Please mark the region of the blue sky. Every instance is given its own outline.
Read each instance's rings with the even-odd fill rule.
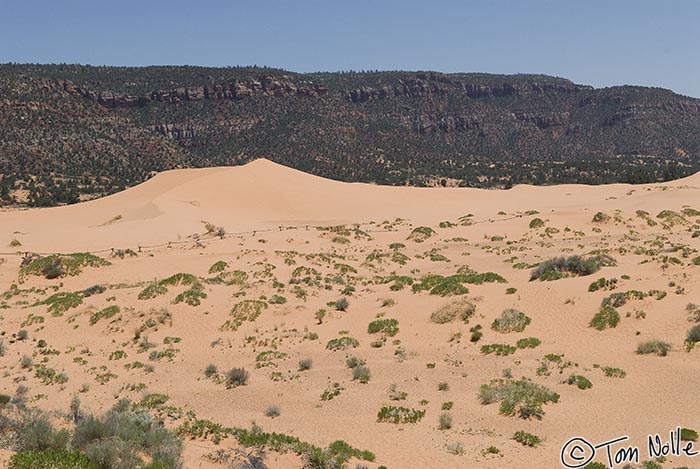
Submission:
[[[469,71],[500,73],[544,73],[599,87],[623,84],[658,86],[700,98],[700,0],[577,1],[513,0],[450,1],[378,0],[335,1],[331,0],[262,1],[100,0],[0,0],[0,62],[79,63],[121,65],[182,64],[214,66],[237,65],[267,65],[301,72],[351,69]]]

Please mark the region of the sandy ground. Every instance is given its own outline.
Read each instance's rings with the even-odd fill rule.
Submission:
[[[184,414],[167,422],[175,428],[185,420],[187,411],[226,426],[248,428],[255,422],[264,430],[288,434],[322,447],[338,439],[376,454],[376,461],[360,463],[369,467],[559,467],[560,448],[570,437],[581,436],[595,444],[626,434],[647,461],[646,436],[682,427],[700,430],[695,404],[700,383],[699,350],[684,351],[685,334],[692,325],[685,305],[700,301],[698,237],[700,218],[689,211],[673,224],[657,215],[664,210],[700,209],[700,175],[665,184],[592,186],[516,187],[510,190],[396,188],[334,182],[259,160],[242,167],[179,170],[162,173],[142,185],[109,197],[68,207],[0,212],[0,293],[0,326],[7,352],[0,359],[0,393],[12,395],[19,384],[27,386],[33,402],[42,409],[67,411],[72,396],[79,395],[85,408],[101,413],[122,396],[139,401],[145,393],[161,393]],[[499,415],[499,404],[482,405],[479,387],[503,376],[506,369],[516,379],[526,377],[561,395],[558,403],[546,403],[542,420]],[[93,251],[112,264],[52,280],[31,275],[18,282],[23,252],[66,253]],[[427,274],[453,275],[464,266],[475,272],[499,273],[508,283],[465,284],[469,294],[445,297],[406,288],[395,290],[381,280],[394,274],[418,281]],[[530,282],[530,266],[556,256],[600,254],[609,253],[617,262],[589,276]],[[666,297],[647,296],[619,307],[619,326],[600,331],[588,327],[604,296],[632,290],[664,290]],[[189,273],[199,278],[206,296],[197,307],[175,300],[188,286],[169,286],[167,292],[148,300],[138,298],[144,287],[177,273]],[[211,460],[217,450],[241,449],[230,437],[218,444],[200,439],[186,442],[184,468],[229,467]],[[56,292],[78,292],[98,283],[108,289],[57,316],[39,302]],[[462,297],[476,304],[476,313],[467,322],[433,323],[430,314]],[[254,321],[243,321],[236,331],[222,329],[236,305],[246,300],[263,300],[267,306]],[[241,366],[251,373],[247,385],[231,389],[202,373],[210,362],[222,371]],[[490,327],[505,308],[517,308],[533,320],[522,332],[500,333]],[[426,411],[417,424],[377,422],[379,408],[391,405]],[[539,338],[541,345],[505,356],[481,353],[484,344],[510,344],[527,337]],[[228,263],[224,272],[245,271],[246,281],[232,285],[211,283],[210,267],[219,260]],[[638,342],[660,338],[673,346],[666,357],[635,354]],[[267,452],[264,460],[269,467],[300,467],[304,462],[297,454]],[[345,360],[352,355],[365,360],[372,376],[366,384],[354,380]],[[70,378],[63,384],[42,384],[34,370],[42,362]],[[378,318],[398,319],[398,335],[369,334],[368,324]],[[536,373],[546,354],[560,354],[567,366],[548,375]],[[330,340],[348,335],[358,340],[358,347],[333,352],[325,347]],[[601,277],[619,279],[615,290],[588,292],[589,283]],[[521,445],[512,436],[521,429],[544,440],[534,448]],[[700,467],[695,458],[668,456],[663,467]],[[565,382],[572,373],[586,376],[594,385],[585,391]],[[420,243],[408,237],[416,226],[431,227],[435,234]],[[120,307],[118,314],[90,323],[90,316],[113,304]],[[138,328],[156,347],[144,351],[133,337]],[[444,411],[452,415],[453,427],[440,431],[437,420]],[[332,401],[320,398],[335,382],[343,389]],[[625,378],[607,377],[600,366],[624,369]],[[226,230],[223,239],[205,231],[205,221]],[[327,304],[345,296],[350,306],[344,313]],[[480,342],[470,342],[470,327],[483,326]],[[23,354],[35,357],[32,370],[18,366]],[[137,256],[114,257],[111,249],[132,249]],[[391,385],[407,394],[403,400],[390,399]],[[264,415],[270,404],[281,408],[276,419]],[[298,371],[299,359],[312,359],[310,370]],[[152,372],[124,365],[136,362],[152,365]],[[153,358],[149,354],[174,349],[171,357]],[[278,353],[269,363],[260,358],[261,351]],[[41,353],[40,338],[58,353]],[[391,259],[395,251],[407,256],[404,265]],[[610,217],[599,224],[592,220],[598,211]],[[20,328],[28,331],[28,340],[15,340]],[[529,227],[535,217],[545,222],[541,228]],[[447,451],[459,442],[461,455]],[[273,295],[284,297],[284,304],[274,304]],[[319,309],[327,310],[321,322],[316,318]]]

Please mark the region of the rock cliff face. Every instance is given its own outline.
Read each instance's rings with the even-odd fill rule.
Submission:
[[[447,180],[452,184],[489,187],[523,183],[558,183],[649,182],[700,171],[700,101],[662,89],[627,86],[597,89],[561,78],[539,75],[448,74],[436,72],[364,72],[300,74],[279,69],[248,67],[213,68],[191,67],[95,67],[75,65],[6,65],[0,66],[0,200],[10,187],[31,192],[30,203],[43,204],[75,200],[88,194],[111,192],[144,180],[151,172],[177,167],[239,164],[260,156],[310,173],[342,180],[421,185]]]
[[[152,102],[175,103],[205,100],[240,100],[254,96],[272,96],[276,97],[295,96],[301,96],[316,97],[325,95],[329,90],[321,85],[310,83],[297,84],[291,81],[280,79],[270,76],[263,76],[258,79],[251,79],[243,81],[232,81],[228,83],[188,87],[182,87],[165,90],[154,90],[147,94],[135,96],[104,91],[96,92],[77,85],[67,79],[60,84],[67,93],[77,94],[107,108],[118,108],[125,109],[144,106]]]

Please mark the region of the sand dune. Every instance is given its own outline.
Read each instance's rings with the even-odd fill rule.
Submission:
[[[645,185],[518,187],[504,190],[387,187],[335,182],[259,160],[241,167],[177,170],[159,174],[141,185],[106,198],[67,207],[0,212],[0,300],[0,324],[7,352],[0,360],[0,394],[12,395],[21,382],[40,409],[66,411],[72,395],[79,395],[86,409],[101,413],[122,396],[138,402],[145,393],[162,393],[172,408],[155,407],[171,429],[198,417],[230,427],[249,428],[254,420],[264,431],[285,433],[323,448],[337,439],[376,454],[376,461],[351,461],[371,468],[460,467],[559,467],[559,449],[569,437],[582,435],[596,442],[626,434],[644,448],[647,433],[666,432],[678,425],[700,429],[692,407],[700,382],[697,347],[687,351],[686,332],[695,322],[686,305],[700,302],[700,174],[675,182]],[[524,377],[560,395],[559,402],[545,404],[543,419],[501,415],[498,403],[482,404],[480,387],[505,376],[512,381]],[[106,249],[98,254],[111,264],[52,279],[38,271],[22,276],[20,252],[74,252]],[[601,254],[616,259],[590,276],[573,275],[550,281],[529,281],[537,264],[557,256]],[[218,443],[199,436],[185,443],[185,467],[227,467],[213,461],[217,453],[241,449],[232,435]],[[506,283],[461,278],[459,290],[413,289],[433,273],[447,277],[459,273],[498,274]],[[202,370],[212,362],[221,373],[236,366],[251,372],[247,385],[229,389],[217,378],[206,378]],[[467,299],[477,308],[471,318],[438,324],[430,318],[439,308]],[[378,423],[378,410],[391,405],[426,412],[418,423]],[[491,326],[506,308],[517,308],[532,320],[523,331],[503,332]],[[589,325],[604,301],[618,301],[619,324],[599,331]],[[270,468],[301,467],[305,455],[268,451],[264,459]],[[639,342],[651,339],[667,341],[672,349],[665,357],[635,354]],[[47,300],[55,292],[77,293],[80,302],[54,314]],[[372,374],[366,384],[353,379],[345,360],[353,355],[365,361]],[[64,384],[43,383],[35,366],[41,362],[69,378]],[[371,332],[368,324],[378,319],[397,319],[399,333]],[[248,299],[265,305],[258,315],[236,316],[236,308]],[[356,347],[332,352],[327,343],[342,337],[356,338]],[[543,440],[531,449],[512,438],[521,429]],[[673,456],[664,467],[700,467],[693,459]],[[113,257],[109,250],[151,246],[134,256]],[[481,350],[486,344],[512,345],[514,351],[501,355]],[[586,390],[566,382],[571,375],[586,376],[594,385]],[[205,233],[204,220],[227,230],[224,239]],[[177,273],[191,274],[190,284],[159,283]],[[410,235],[419,225],[433,230],[421,243]],[[602,277],[616,281],[592,292],[588,285]],[[450,428],[437,428],[442,412],[454,419]],[[95,284],[108,290],[89,297],[81,293]],[[343,296],[351,304],[345,313],[332,305]],[[19,367],[22,355],[33,356],[34,368]],[[310,370],[300,371],[298,361],[309,357],[314,362]],[[540,344],[516,348],[517,341],[534,337]],[[624,370],[625,377],[606,376],[605,367]],[[280,405],[279,417],[265,416],[267,406]],[[476,325],[481,325],[482,339],[471,341]],[[155,284],[166,288],[151,295],[143,293]],[[26,341],[16,337],[20,328],[29,331]],[[320,397],[335,389],[339,394],[330,400]],[[141,346],[145,335],[153,348]]]
[[[203,221],[214,223],[232,233],[264,229],[282,225],[337,224],[394,218],[407,218],[418,224],[429,224],[471,213],[478,217],[489,217],[495,210],[571,212],[584,211],[592,207],[602,210],[612,208],[622,209],[638,205],[656,209],[670,202],[680,202],[694,196],[700,188],[700,174],[669,183],[641,186],[618,184],[601,187],[577,185],[545,186],[517,186],[507,191],[463,188],[425,188],[391,187],[359,183],[344,183],[325,179],[281,166],[264,158],[239,167],[173,170],[162,173],[135,187],[105,198],[65,207],[0,212],[0,241],[5,242],[17,238],[34,251],[66,252],[156,244],[183,239],[201,231]],[[659,188],[678,189],[658,197]]]

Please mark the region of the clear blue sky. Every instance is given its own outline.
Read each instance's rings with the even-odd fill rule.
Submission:
[[[700,0],[581,0],[577,1],[515,0],[446,1],[382,0],[287,0],[240,1],[188,0],[0,0],[0,62],[79,63],[118,65],[185,64],[214,66],[263,64],[299,72],[346,70],[350,69],[472,71],[499,73],[542,73],[561,76],[598,87],[622,84],[635,84],[670,88],[682,94],[700,97]]]

